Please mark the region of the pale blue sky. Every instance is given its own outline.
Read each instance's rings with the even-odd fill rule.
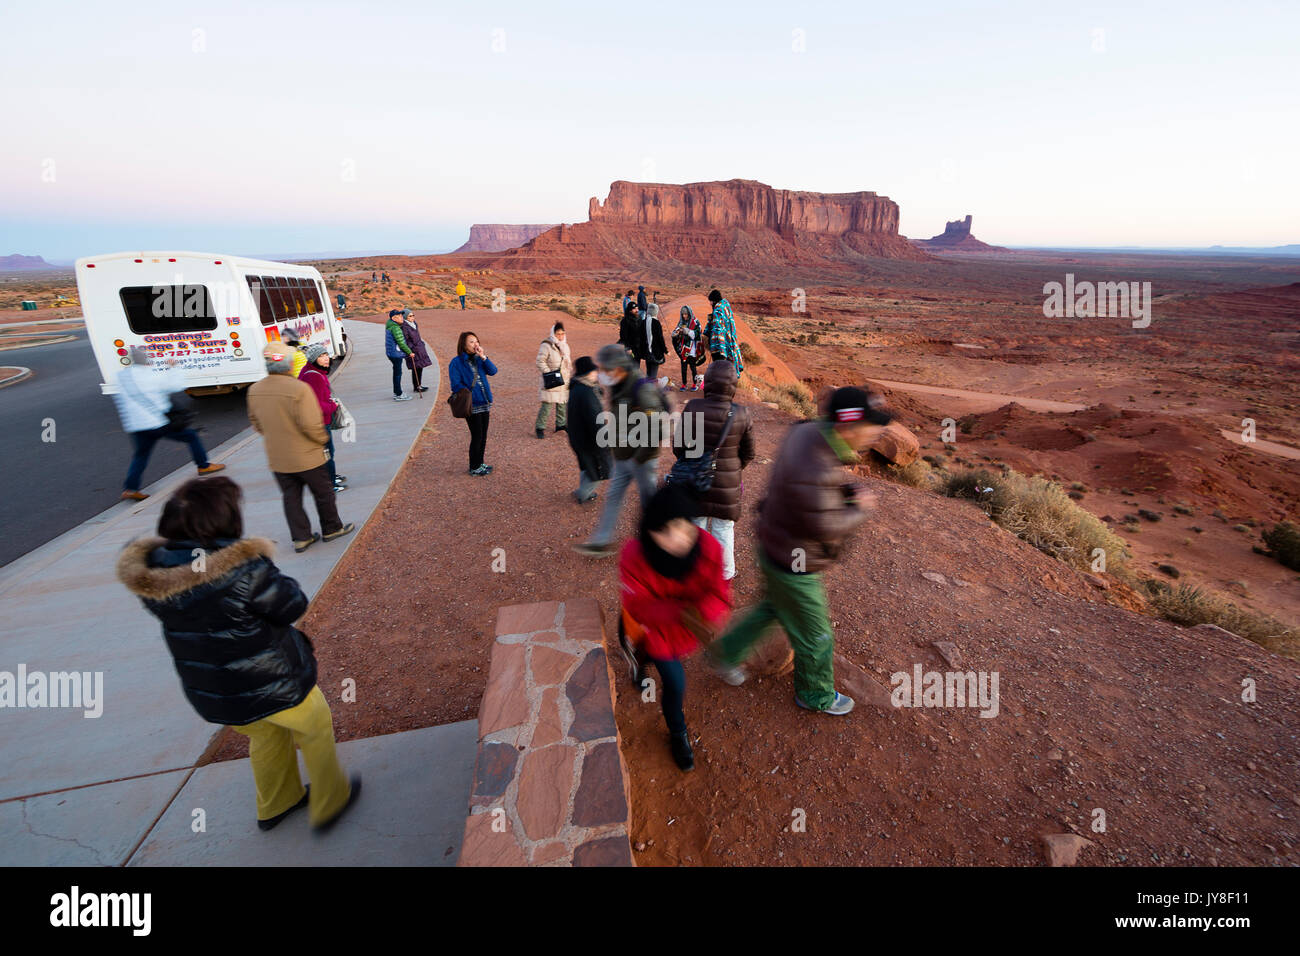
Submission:
[[[125,4],[41,2],[6,6],[0,16],[6,137],[0,149],[0,250],[60,259],[127,248],[187,248],[246,253],[455,247],[473,222],[581,222],[593,194],[603,199],[612,180],[677,182],[747,177],[785,188],[831,191],[874,190],[901,204],[903,234],[924,239],[968,212],[985,241],[1014,245],[1271,245],[1300,241],[1300,192],[1295,173],[1300,144],[1300,2],[1108,2],[746,3],[729,12],[707,3],[192,3],[138,0]]]

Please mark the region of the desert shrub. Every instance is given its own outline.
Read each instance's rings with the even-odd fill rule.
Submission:
[[[1266,553],[1290,569],[1300,571],[1300,526],[1288,521],[1281,521],[1270,530],[1263,533],[1263,540],[1268,549]]]
[[[1287,626],[1271,617],[1244,609],[1220,596],[1196,586],[1181,584],[1172,587],[1162,582],[1144,581],[1143,587],[1154,610],[1166,619],[1182,626],[1195,626],[1201,624],[1212,624],[1271,650],[1293,658],[1300,657],[1300,629]]]
[[[889,465],[885,469],[887,477],[902,484],[927,490],[933,488],[937,478],[929,463],[923,459],[917,459],[905,466]]]
[[[809,419],[816,416],[816,408],[811,391],[801,382],[792,384],[773,386],[758,382],[759,397],[762,401],[774,403],[785,412],[800,418]]]
[[[1103,549],[1109,566],[1122,565],[1128,558],[1126,543],[1098,518],[1077,505],[1058,484],[1039,477],[1028,478],[1012,470],[998,474],[982,468],[949,475],[943,482],[943,492],[951,497],[975,499],[997,524],[1041,551],[1077,568],[1090,570],[1095,549]]]
[[[743,361],[746,366],[758,366],[763,364],[763,360],[761,356],[753,346],[746,342],[740,342],[740,348],[741,356]]]

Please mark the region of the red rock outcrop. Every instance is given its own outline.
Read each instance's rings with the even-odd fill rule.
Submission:
[[[606,201],[590,200],[588,222],[556,227],[502,256],[472,261],[471,266],[506,270],[547,269],[566,271],[641,270],[659,265],[689,265],[753,271],[812,266],[850,271],[872,257],[923,260],[929,257],[898,234],[899,208],[893,201],[871,192],[831,194],[776,189],[755,181],[735,180],[681,185],[614,182]]]
[[[1008,251],[1006,249],[989,245],[977,239],[971,233],[972,217],[969,213],[963,220],[950,221],[946,223],[944,232],[927,240],[917,240],[915,245],[937,251],[1002,252]]]
[[[470,228],[469,240],[456,250],[455,253],[470,252],[498,252],[516,248],[540,234],[554,228],[556,224],[534,224],[520,225],[498,224],[473,224]]]

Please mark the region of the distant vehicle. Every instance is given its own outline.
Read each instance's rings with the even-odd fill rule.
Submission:
[[[103,377],[102,393],[116,394],[118,370],[129,363],[129,348],[144,347],[158,360],[174,359],[184,372],[185,390],[193,395],[228,392],[260,380],[267,374],[261,356],[266,343],[294,338],[302,344],[323,343],[334,358],[346,353],[347,337],[332,308],[319,270],[306,266],[196,252],[123,252],[77,259],[75,266],[78,288],[90,342]]]

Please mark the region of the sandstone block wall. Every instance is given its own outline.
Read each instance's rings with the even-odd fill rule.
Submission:
[[[489,675],[479,714],[479,750],[459,866],[563,865],[594,866],[633,866],[629,837],[628,781],[614,716],[614,678],[606,653],[600,607],[592,598],[503,607],[499,609]]]

